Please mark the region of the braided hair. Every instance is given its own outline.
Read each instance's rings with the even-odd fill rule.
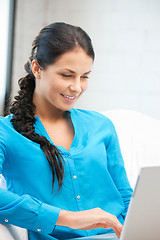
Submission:
[[[39,144],[46,157],[48,161],[52,171],[53,179],[52,186],[54,186],[55,177],[57,177],[59,187],[58,191],[61,187],[63,182],[64,169],[63,165],[64,161],[59,149],[52,144],[43,136],[41,136],[35,132],[34,124],[36,119],[34,118],[36,107],[33,102],[33,95],[35,87],[35,76],[33,75],[31,65],[33,60],[36,60],[39,66],[44,70],[51,64],[55,63],[58,58],[63,54],[70,51],[79,46],[94,60],[94,51],[92,45],[91,40],[87,34],[79,27],[60,22],[51,24],[43,28],[33,42],[32,45],[31,55],[28,60],[24,67],[28,75],[18,80],[19,87],[20,89],[17,96],[15,96],[15,100],[11,103],[10,111],[13,115],[11,120],[12,124],[16,131],[20,133],[27,138]]]

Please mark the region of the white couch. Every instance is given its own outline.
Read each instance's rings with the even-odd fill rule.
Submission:
[[[160,120],[153,118],[141,113],[135,111],[129,110],[114,110],[103,112],[103,114],[107,116],[111,119],[115,126],[118,135],[122,153],[125,164],[126,169],[131,186],[134,188],[139,172],[141,167],[148,166],[160,166]]]
[[[127,173],[132,187],[134,188],[136,182],[137,176],[141,167],[146,166],[156,166],[160,165],[160,120],[155,119],[141,113],[129,110],[113,110],[109,111],[101,112],[113,121],[113,122],[117,131],[124,160]],[[9,224],[8,225],[0,224],[0,240],[28,240],[27,230],[16,227]],[[1,178],[1,185],[5,186],[4,180]]]

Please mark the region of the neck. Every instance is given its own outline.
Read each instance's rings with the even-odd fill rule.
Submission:
[[[65,116],[66,111],[61,110],[55,107],[48,102],[46,104],[45,101],[42,101],[39,99],[34,95],[33,96],[33,103],[35,104],[36,108],[35,112],[35,116],[38,116],[45,121],[47,121],[54,122],[59,120],[60,119],[64,118]]]

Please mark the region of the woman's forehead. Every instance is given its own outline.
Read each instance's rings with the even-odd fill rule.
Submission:
[[[62,68],[69,69],[73,71],[75,70],[71,68],[78,68],[80,67],[87,70],[85,72],[91,71],[91,68],[93,61],[92,57],[91,57],[88,55],[86,53],[82,48],[82,50],[80,49],[79,51],[75,51],[73,50],[63,54],[59,57],[59,59],[52,65],[59,68]]]

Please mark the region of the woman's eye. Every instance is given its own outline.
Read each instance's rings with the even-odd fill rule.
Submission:
[[[82,76],[82,78],[84,78],[88,79],[90,77],[88,76]]]
[[[75,76],[68,74],[67,74],[62,74],[60,75],[66,78],[70,78]],[[90,78],[88,77],[90,76],[81,76],[81,78],[86,79]]]
[[[61,73],[62,76],[67,78],[72,77],[72,75],[62,74]]]

